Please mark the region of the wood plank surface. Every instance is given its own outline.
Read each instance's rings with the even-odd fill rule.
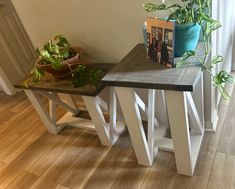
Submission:
[[[235,188],[235,156],[222,153],[217,153],[215,158],[209,181],[207,188],[208,189],[230,189]]]
[[[35,182],[38,178],[37,176],[32,174],[25,171],[22,172],[18,175],[17,176],[6,188],[7,189],[14,189],[18,188],[21,189],[26,189],[31,188],[31,187]]]
[[[89,83],[81,87],[73,87],[72,84],[72,79],[71,77],[63,79],[56,79],[50,74],[45,74],[41,82],[37,83],[32,82],[32,81],[31,77],[25,79],[14,85],[16,88],[25,89],[37,90],[44,91],[49,91],[58,93],[75,94],[80,95],[95,96],[101,92],[104,88],[105,87],[102,82],[98,82],[95,87],[93,84],[89,84]],[[102,77],[105,76],[108,71],[113,68],[115,64],[107,63],[96,63],[89,66],[90,67],[97,69],[101,69],[102,71]],[[28,80],[27,87],[25,85],[25,80]]]
[[[54,161],[52,165],[45,173],[42,178],[38,180],[32,188],[53,188],[57,186],[60,182],[62,185],[68,187],[63,182],[67,183],[68,185],[72,184],[80,185],[80,183],[86,179],[86,174],[90,175],[89,174],[89,170],[86,168],[91,168],[97,165],[96,161],[92,162],[93,157],[89,163],[91,155],[88,155],[94,152],[95,146],[93,145],[98,145],[97,147],[101,153],[101,154],[106,153],[107,147],[103,147],[99,144],[99,140],[97,135],[93,133],[88,131],[84,132],[82,130],[79,137],[70,145],[74,148],[68,148],[59,156],[58,160]],[[74,180],[68,177],[67,178],[68,174],[74,178]],[[79,178],[76,174],[80,174]],[[73,174],[70,172],[73,171]],[[83,166],[84,160],[85,162]],[[78,179],[77,181],[76,183],[76,179]],[[72,181],[73,183],[69,182]]]
[[[0,161],[0,172],[3,168],[4,170],[4,168],[7,164],[4,162]]]
[[[146,53],[145,49],[144,44],[138,44],[129,54],[108,73],[102,80],[105,85],[114,86],[128,87],[137,88],[163,89],[168,90],[189,91],[193,91],[198,80],[201,69],[198,63],[193,61],[179,68],[172,68],[170,69],[164,66],[146,58]]]

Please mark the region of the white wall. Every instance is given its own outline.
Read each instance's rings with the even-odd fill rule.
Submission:
[[[74,45],[78,45],[84,48],[93,61],[98,62],[119,62],[138,42],[143,42],[142,31],[143,24],[147,14],[143,9],[142,4],[145,2],[162,2],[159,0],[93,0],[69,0],[65,1],[59,0],[12,0],[13,3],[22,21],[25,28],[35,47],[37,46],[41,47],[43,43],[56,34],[65,34]],[[157,16],[163,16],[161,11]]]

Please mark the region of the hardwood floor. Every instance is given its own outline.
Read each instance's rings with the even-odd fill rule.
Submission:
[[[188,177],[177,174],[175,162],[173,153],[170,153],[161,151],[155,161],[151,168],[138,166],[127,130],[124,132],[112,148],[107,147],[103,147],[100,143],[96,133],[74,128],[67,128],[58,135],[53,135],[46,132],[41,121],[28,100],[24,94],[20,93],[12,97],[0,93],[0,188],[22,189],[27,188],[45,189],[49,188],[64,189],[72,189],[76,188],[93,189],[119,188],[136,189],[140,188],[147,189],[207,189],[235,189],[235,120],[235,91],[230,104],[224,103],[220,103],[219,121],[216,133],[207,132],[205,135],[195,172],[193,177]]]

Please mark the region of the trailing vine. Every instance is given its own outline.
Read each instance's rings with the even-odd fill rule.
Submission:
[[[219,55],[213,56],[211,60],[212,61],[208,62],[212,46],[211,43],[211,39],[212,33],[218,29],[222,26],[219,21],[215,20],[211,18],[211,0],[181,0],[183,4],[178,4],[178,3],[168,6],[164,0],[162,0],[162,3],[158,5],[153,3],[145,3],[144,6],[145,11],[150,12],[164,10],[170,10],[170,13],[168,17],[168,21],[173,20],[179,25],[185,24],[198,23],[201,27],[203,39],[204,47],[204,56],[202,57],[197,55],[195,51],[190,50],[190,51],[185,52],[178,62],[177,61],[176,67],[179,67],[187,62],[188,58],[194,57],[198,60],[201,65],[202,69],[208,73],[212,78],[213,82],[213,86],[217,88],[225,99],[230,99],[229,95],[224,88],[224,84],[233,82],[233,77],[228,73],[224,70],[217,72],[216,66],[223,62],[223,56]]]

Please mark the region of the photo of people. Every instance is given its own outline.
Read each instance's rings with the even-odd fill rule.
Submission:
[[[148,18],[147,22],[148,42],[147,57],[155,61],[160,64],[162,64],[168,67],[174,67],[173,60],[174,60],[173,55],[173,42],[174,36],[173,38],[174,30],[174,24],[173,22],[169,22],[153,18]]]
[[[168,46],[172,47],[173,42],[172,44],[173,38],[173,31],[171,30],[165,29],[165,35],[163,36],[165,36],[164,40],[167,45]]]

